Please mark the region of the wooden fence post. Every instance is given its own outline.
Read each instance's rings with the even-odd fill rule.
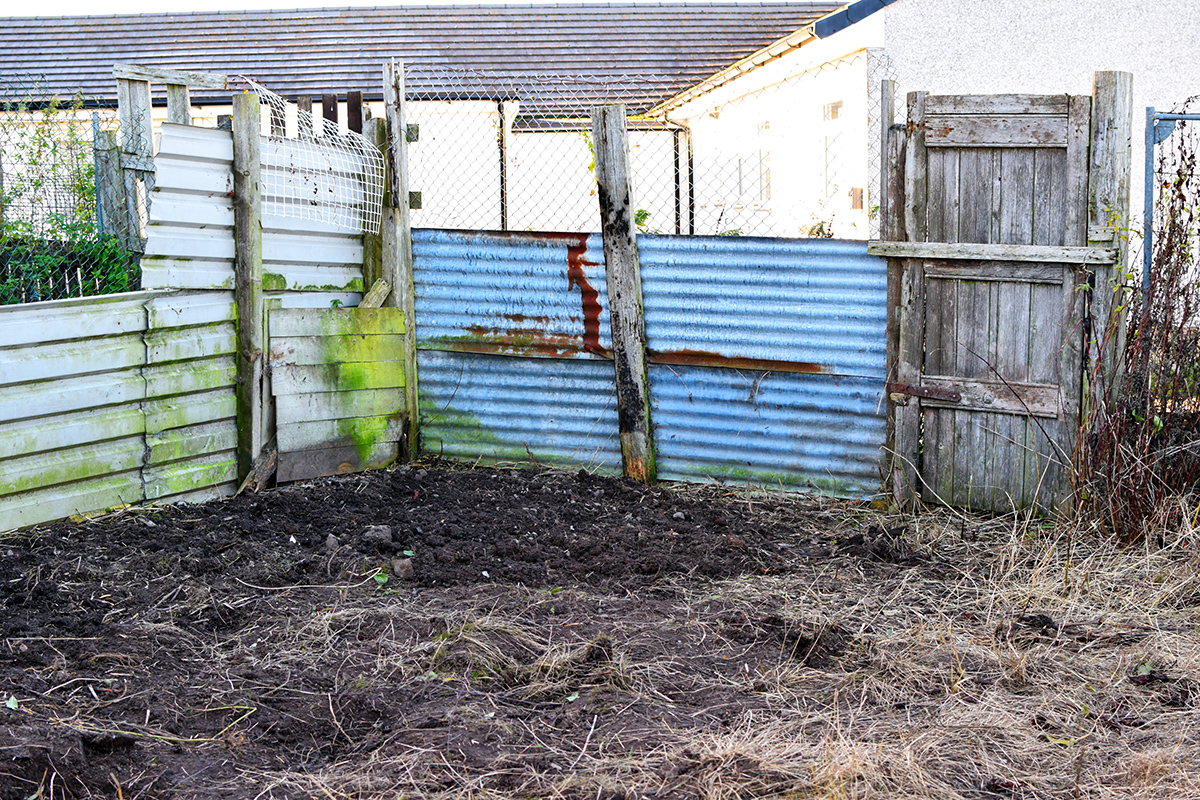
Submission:
[[[888,201],[896,231],[903,230],[905,241],[922,242],[926,240],[926,224],[927,182],[924,138],[925,92],[910,92],[907,99],[910,130],[903,145],[904,161],[901,197],[889,197]],[[896,380],[914,386],[921,384],[920,365],[923,361],[925,308],[923,261],[909,257],[900,264],[897,337],[898,358]],[[893,476],[900,481],[894,488],[894,498],[902,508],[914,503],[923,495],[919,470],[920,436],[920,410],[916,401],[909,396],[904,404],[897,406],[895,418],[895,454],[899,464]],[[898,144],[890,148],[889,156],[897,153]]]
[[[180,84],[167,84],[167,94],[168,122],[186,125],[191,125],[190,89],[188,85]]]
[[[591,115],[595,157],[595,167],[601,218],[617,397],[620,441],[625,475],[645,483],[653,482],[657,476],[651,425],[646,354],[646,340],[627,131],[624,106],[619,104],[594,108]]]
[[[237,454],[239,483],[249,475],[263,449],[263,334],[261,169],[260,148],[261,122],[259,97],[252,92],[233,96],[233,146],[235,269],[235,295],[238,319],[237,379]]]
[[[105,235],[115,237],[122,243],[127,242],[131,234],[128,226],[130,221],[126,211],[124,178],[121,167],[121,155],[116,131],[97,131],[94,137],[95,187],[98,224]]]
[[[128,251],[140,253],[144,251],[144,233],[142,225],[148,205],[148,194],[151,188],[152,175],[153,137],[149,81],[119,78],[117,82],[124,190],[126,222],[123,228],[129,232],[124,245]]]
[[[883,241],[903,241],[905,233],[903,224],[904,190],[904,137],[901,131],[893,129],[895,106],[895,81],[885,79],[880,86],[881,163],[879,192],[880,236]],[[887,399],[886,434],[887,445],[885,482],[889,483],[894,502],[899,506],[911,498],[911,487],[915,485],[916,475],[912,465],[906,465],[898,448],[897,435],[906,398],[897,401],[889,395]],[[887,380],[898,380],[898,367],[900,351],[900,311],[904,270],[904,260],[890,257],[887,262]]]
[[[407,458],[412,459],[419,455],[419,408],[417,374],[415,301],[407,158],[407,128],[405,112],[405,80],[403,63],[393,60],[383,68],[387,151],[385,186],[381,228],[381,278],[392,285],[394,291],[384,305],[401,308],[404,316],[405,332],[405,351],[404,355]]]
[[[1088,190],[1088,245],[1116,249],[1117,259],[1113,267],[1096,267],[1094,271],[1089,342],[1091,375],[1104,374],[1113,388],[1126,333],[1125,301],[1128,288],[1123,272],[1127,267],[1130,221],[1131,142],[1133,122],[1132,74],[1125,72],[1096,72],[1094,78],[1089,185]]]

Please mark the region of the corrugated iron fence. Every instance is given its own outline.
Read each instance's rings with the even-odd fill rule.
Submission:
[[[885,436],[882,395],[885,375],[886,273],[885,261],[867,255],[865,242],[727,237],[639,236],[652,412],[659,476],[666,479],[733,481],[789,487],[815,487],[838,495],[857,496],[878,492],[880,459]],[[423,451],[486,462],[521,461],[619,471],[621,463],[603,251],[600,234],[525,233],[415,230],[413,243]]]

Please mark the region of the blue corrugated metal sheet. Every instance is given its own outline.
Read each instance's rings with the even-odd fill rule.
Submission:
[[[413,248],[418,347],[483,353],[568,358],[596,358],[607,354],[611,346],[602,242],[599,234],[417,230],[413,231]]]
[[[878,490],[880,453],[884,443],[883,388],[885,372],[886,266],[857,242],[716,237],[641,236],[639,240],[650,367],[650,390],[659,475],[667,479],[748,481],[757,484],[812,488],[843,496],[862,496]],[[424,450],[449,456],[490,461],[536,461],[619,470],[620,454],[611,362],[604,358],[610,345],[601,238],[597,235],[463,232],[420,230],[413,233]]]
[[[819,373],[881,378],[885,377],[886,267],[883,259],[867,255],[866,242],[819,239],[779,239],[775,238],[646,236],[638,236],[648,345],[654,362],[759,368],[774,371]]]
[[[516,233],[415,230],[413,244],[423,451],[471,460],[526,461],[617,471],[621,470],[612,364],[605,357],[611,345],[601,239],[599,234]]]
[[[879,459],[885,440],[883,391],[886,363],[886,266],[884,260],[866,255],[866,242],[708,237],[641,236],[639,240],[648,346],[651,351],[650,392],[660,478],[687,480],[732,480],[789,487],[811,486],[840,496],[861,496],[879,490]]]
[[[659,478],[671,480],[717,480],[786,488],[814,488],[835,496],[858,497],[876,493],[880,485],[878,465],[885,434],[880,381],[875,379],[734,369],[652,365],[649,374]]]
[[[615,394],[611,362],[600,360],[525,358],[423,350],[418,353],[422,452],[484,463],[519,462],[586,468],[606,472],[620,472],[621,460]]]

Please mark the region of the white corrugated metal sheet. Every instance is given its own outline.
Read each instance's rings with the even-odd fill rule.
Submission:
[[[234,280],[232,137],[230,132],[164,123],[156,161],[155,187],[152,194],[145,256],[142,260],[142,288],[232,289]]]
[[[164,123],[156,165],[156,181],[151,204],[145,257],[142,262],[142,288],[233,288],[235,259],[232,193],[232,138],[230,132]],[[361,232],[339,225],[272,212],[274,196],[264,197],[262,248],[264,297],[280,299],[281,306],[322,308],[358,305],[363,289],[363,245]],[[263,183],[294,188],[293,202],[320,202],[325,195],[346,202],[362,195],[358,178],[339,174],[324,175],[316,183],[310,173],[298,174],[294,165],[303,161],[303,150],[314,146],[308,143],[262,139]],[[276,173],[283,178],[273,181],[268,173]]]
[[[0,531],[148,499],[217,497],[236,488],[233,354],[235,349],[233,292],[216,291],[193,293],[148,292],[0,307]]]
[[[310,154],[319,147],[305,141],[262,139],[263,186],[278,187],[277,194],[263,194],[263,254],[264,296],[280,298],[282,306],[290,308],[328,308],[332,305],[355,306],[360,301],[363,290],[363,232],[332,222],[346,216],[342,207],[362,203],[363,196],[361,177],[330,170],[315,171],[312,166],[326,162]]]

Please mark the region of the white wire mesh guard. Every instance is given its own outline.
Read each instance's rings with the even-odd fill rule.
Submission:
[[[377,233],[381,225],[384,172],[384,158],[378,148],[361,134],[341,128],[334,122],[304,111],[252,79],[242,78],[267,108],[269,129],[285,136],[271,135],[262,151],[262,189],[264,214],[315,220],[347,229]]]

